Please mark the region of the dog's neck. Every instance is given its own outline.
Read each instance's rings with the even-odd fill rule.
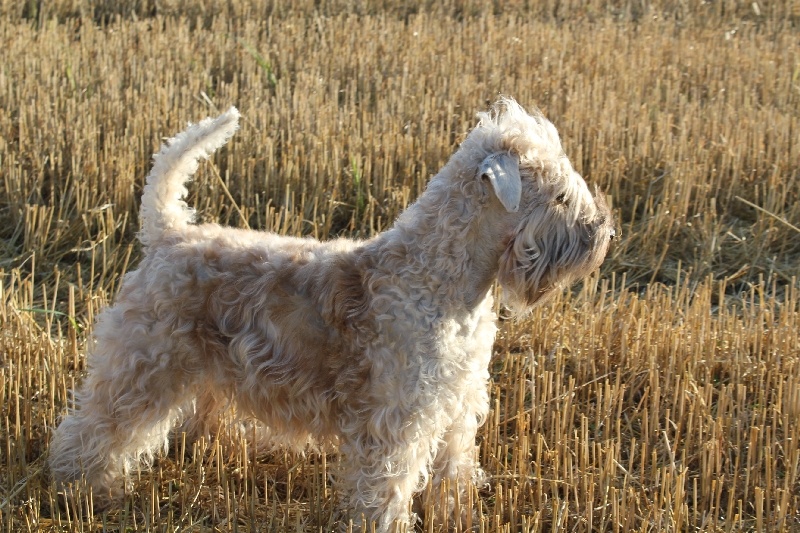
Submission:
[[[438,300],[435,304],[441,309],[472,310],[485,298],[497,276],[501,256],[510,236],[492,218],[501,207],[495,198],[479,194],[452,195],[453,186],[439,187],[433,184],[398,219],[392,229],[376,237],[373,243],[377,261],[390,269],[395,262],[407,266],[395,272],[394,276],[410,275],[409,281],[416,285],[423,285],[431,291],[431,297]],[[478,190],[482,184],[475,182],[472,188]],[[406,268],[411,265],[417,265],[420,269]]]

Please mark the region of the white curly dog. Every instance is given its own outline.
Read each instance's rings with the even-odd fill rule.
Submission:
[[[138,269],[127,274],[115,304],[99,315],[88,360],[88,374],[76,396],[76,402],[55,432],[48,461],[57,486],[69,496],[72,485],[82,480],[92,489],[96,502],[110,502],[122,494],[130,473],[149,464],[158,450],[167,449],[170,430],[182,422],[218,420],[218,410],[232,403],[238,412],[258,420],[278,443],[302,448],[312,443],[338,446],[343,458],[337,476],[343,507],[357,525],[364,516],[381,531],[412,523],[411,499],[429,483],[464,488],[484,477],[477,463],[476,433],[489,410],[488,369],[496,329],[491,286],[498,281],[510,306],[525,310],[600,266],[614,233],[612,217],[602,195],[593,196],[564,153],[555,127],[539,113],[529,114],[511,98],[501,98],[490,112],[479,114],[479,122],[447,164],[389,230],[365,241],[341,238],[325,242],[207,224],[192,225],[193,213],[182,199],[200,158],[207,158],[236,132],[239,114],[234,107],[215,119],[205,119],[169,141],[156,157],[142,199],[144,257]]]

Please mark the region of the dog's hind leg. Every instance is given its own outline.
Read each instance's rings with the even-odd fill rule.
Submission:
[[[122,305],[106,310],[101,316],[95,331],[96,345],[89,359],[89,373],[75,398],[75,406],[55,431],[49,458],[51,472],[59,489],[71,493],[67,485],[84,479],[93,492],[96,506],[103,506],[122,494],[122,479],[141,465],[148,466],[157,450],[167,448],[169,431],[182,416],[182,412],[194,396],[194,383],[198,375],[188,370],[192,367],[177,354],[178,342],[159,321],[147,320],[147,314],[129,306]]]
[[[231,410],[230,401],[220,393],[212,382],[208,384],[201,384],[198,388],[198,393],[191,405],[187,406],[187,410],[181,424],[176,430],[177,434],[182,432],[186,434],[187,441],[197,441],[202,438],[209,440],[220,433],[221,429],[232,425],[233,414]]]

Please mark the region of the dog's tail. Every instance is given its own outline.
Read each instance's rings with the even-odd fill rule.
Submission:
[[[228,141],[238,128],[239,111],[232,106],[229,110],[216,118],[207,118],[193,125],[164,144],[159,153],[154,156],[154,163],[143,190],[141,211],[142,227],[139,238],[145,247],[157,241],[165,231],[182,229],[193,220],[194,212],[183,199],[187,192],[185,185],[197,170],[199,158],[205,159]]]

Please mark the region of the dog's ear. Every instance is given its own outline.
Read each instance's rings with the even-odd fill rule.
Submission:
[[[508,153],[495,153],[486,157],[479,167],[479,174],[488,178],[499,200],[509,213],[518,211],[521,196],[521,181],[518,156]]]

